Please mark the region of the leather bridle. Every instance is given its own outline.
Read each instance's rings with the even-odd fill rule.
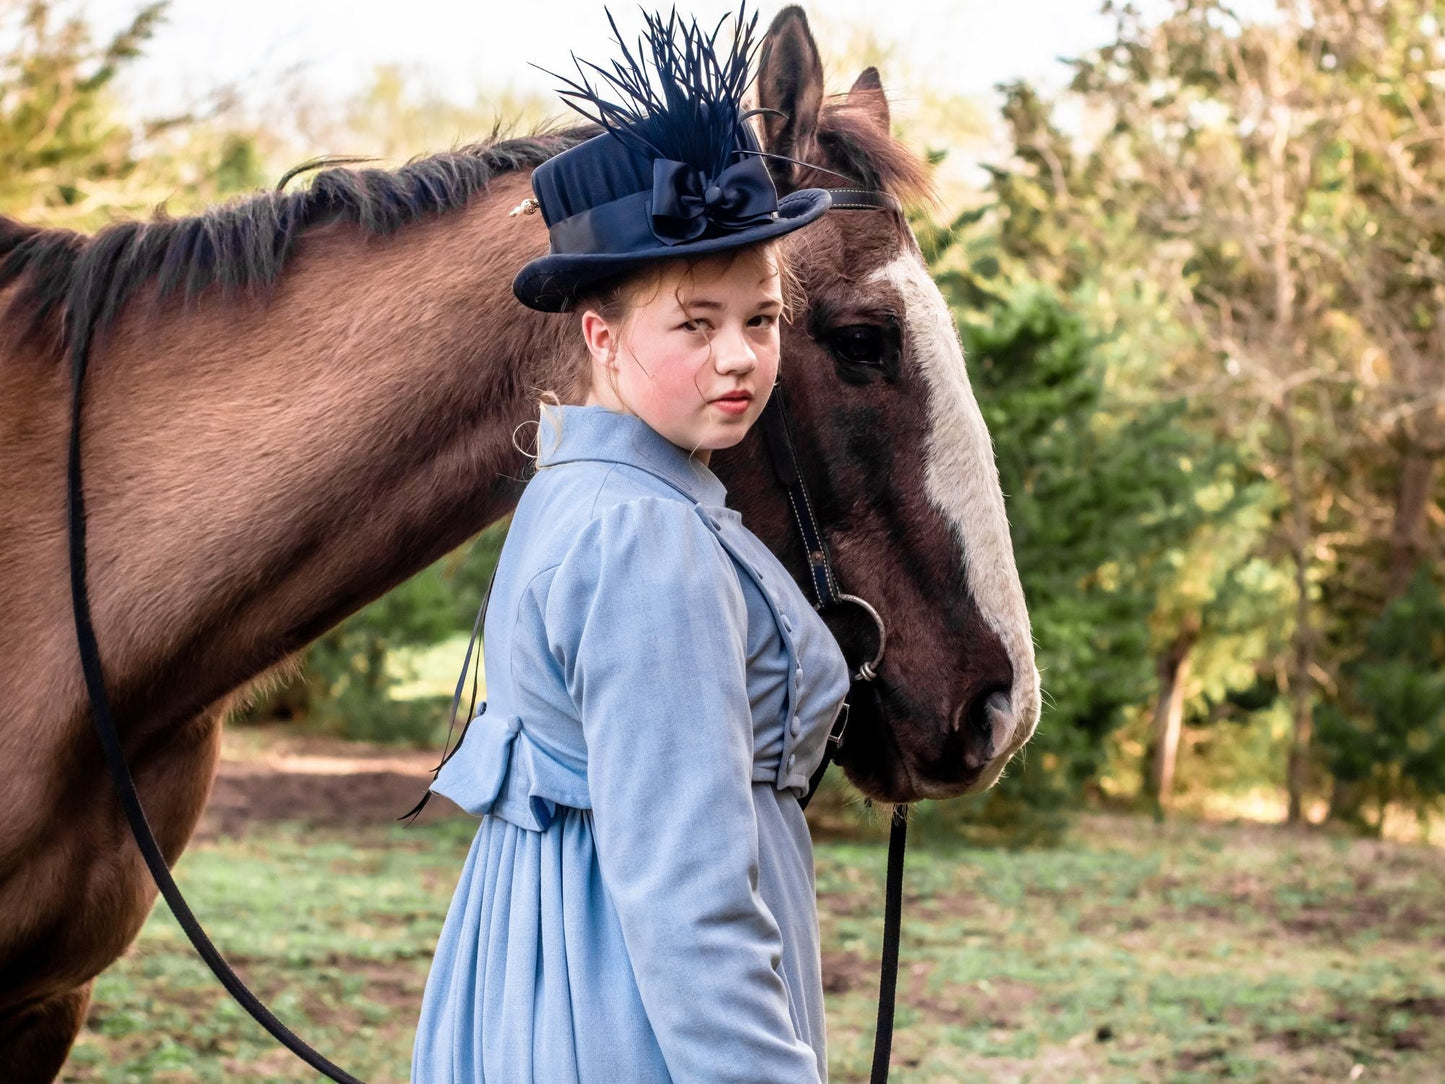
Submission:
[[[137,845],[156,884],[194,948],[229,993],[266,1031],[320,1074],[339,1084],[363,1084],[298,1038],[245,985],[211,942],[176,884],[144,812],[125,756],[106,690],[88,592],[84,498],[81,453],[82,392],[89,356],[87,337],[78,335],[72,358],[72,393],[67,480],[69,563],[74,620],[84,679],[92,703],[94,724],[113,783]],[[861,685],[878,698],[875,680],[884,652],[887,631],[876,609],[861,598],[841,592],[799,468],[781,385],[776,387],[761,417],[773,470],[787,493],[807,558],[819,612],[849,605],[861,607],[878,626],[878,648],[872,658],[860,662],[852,676],[853,690]],[[906,816],[901,805],[894,810],[889,849],[882,978],[871,1084],[886,1082],[891,1043]],[[856,188],[830,188],[832,210],[887,210],[902,214],[898,200],[887,193]],[[825,746],[824,756],[801,803],[806,806],[844,737],[849,710],[846,699]]]

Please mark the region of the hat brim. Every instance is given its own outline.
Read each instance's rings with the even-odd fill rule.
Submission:
[[[586,287],[599,281],[661,259],[703,256],[753,244],[783,235],[810,223],[826,212],[831,204],[831,195],[824,189],[802,189],[779,198],[777,219],[748,228],[673,246],[659,244],[647,252],[560,254],[549,253],[527,262],[513,280],[513,293],[525,306],[544,312],[567,312]]]

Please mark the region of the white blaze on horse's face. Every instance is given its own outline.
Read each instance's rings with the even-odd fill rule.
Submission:
[[[991,439],[970,386],[962,349],[950,312],[919,253],[909,249],[876,273],[876,279],[892,283],[904,301],[907,336],[928,390],[929,431],[924,447],[925,493],[948,522],[962,551],[967,585],[980,614],[1005,647],[1015,676],[1007,705],[990,705],[995,758],[973,790],[994,782],[1011,756],[1032,736],[1039,717],[1040,689],[1029,619],[1015,563]]]

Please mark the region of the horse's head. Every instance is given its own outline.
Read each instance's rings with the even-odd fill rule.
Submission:
[[[953,320],[902,214],[885,210],[836,210],[790,238],[789,259],[803,282],[807,305],[784,330],[782,382],[792,414],[801,466],[843,590],[874,605],[886,626],[886,649],[876,681],[880,698],[854,694],[839,762],[864,793],[891,802],[957,795],[990,786],[1035,730],[1041,700],[1029,622],[1015,563],[989,434],[973,395]],[[762,43],[758,93],[764,116],[766,150],[823,167],[813,171],[771,158],[780,192],[809,186],[881,189],[909,199],[928,188],[922,163],[890,136],[887,101],[874,68],[864,71],[847,94],[825,101],[818,53],[800,8],[780,12]],[[751,525],[801,578],[807,564],[786,504],[765,465],[761,434],[754,431],[734,457],[718,456],[718,468]],[[851,661],[871,659],[877,646],[877,626],[860,610],[825,614]]]

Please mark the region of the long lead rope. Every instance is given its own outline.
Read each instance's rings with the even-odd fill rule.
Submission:
[[[907,821],[906,807],[899,806],[894,809],[891,823],[886,880],[884,932],[878,1008],[873,1062],[870,1080],[872,1084],[886,1084],[889,1075],[898,961],[901,935],[901,904]]]
[[[440,761],[431,772],[434,781],[442,768],[459,750],[472,721],[487,708],[485,700],[477,710],[477,694],[482,665],[481,650],[476,651],[477,665],[473,675],[473,683],[470,702],[465,723],[455,745],[450,742],[468,673],[472,666],[473,652],[482,629],[496,575],[498,561],[494,566],[474,623],[448,716],[449,727]],[[432,792],[429,785],[416,804],[396,819],[410,827],[427,804]]]
[[[106,691],[88,596],[85,539],[86,530],[80,452],[81,391],[85,368],[85,353],[79,350],[74,364],[68,470],[69,567],[75,626],[84,677],[93,708],[93,721],[118,796],[138,847],[157,886],[195,950],[230,995],[275,1039],[322,1075],[339,1084],[363,1084],[359,1079],[345,1072],[298,1037],[255,996],[220,954],[190,909],[174,879],[146,817],[127,764]]]

